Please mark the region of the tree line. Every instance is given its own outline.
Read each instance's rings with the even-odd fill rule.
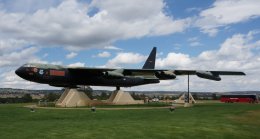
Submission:
[[[19,98],[18,97],[12,98],[0,98],[0,103],[24,103],[37,102],[40,100],[36,99],[32,99],[32,96],[29,94],[24,94],[23,97]],[[101,100],[105,100],[109,98],[111,94],[112,93],[101,92],[101,93],[97,95],[93,95],[93,91],[92,88],[88,87],[84,87],[77,90],[82,91],[91,99]],[[148,99],[157,98],[161,100],[174,100],[179,98],[179,96],[155,96],[155,95],[151,97],[152,96],[148,97],[147,95],[143,94],[137,94],[134,92],[132,92],[131,95],[135,100],[144,100],[148,98]],[[45,95],[43,99],[41,99],[42,101],[53,102],[57,101],[60,98],[61,94],[59,93],[49,93]],[[212,95],[204,97],[199,97],[198,94],[194,93],[195,94],[192,94],[195,100],[204,99],[218,100],[220,96],[217,96],[214,92]],[[64,92],[64,89],[63,90]]]

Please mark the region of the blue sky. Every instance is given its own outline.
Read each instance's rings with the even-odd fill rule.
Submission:
[[[152,47],[156,46],[158,51],[156,68],[171,69],[191,69],[214,70],[241,70],[249,74],[245,77],[224,77],[221,82],[213,82],[192,77],[191,87],[196,91],[221,91],[244,90],[259,90],[259,78],[260,58],[259,52],[260,44],[260,13],[259,11],[260,5],[259,1],[253,0],[221,0],[217,1],[211,0],[203,1],[199,2],[195,0],[153,0],[149,1],[127,0],[123,1],[117,0],[104,1],[98,0],[78,0],[58,1],[48,0],[44,1],[30,0],[0,0],[0,78],[0,87],[51,89],[49,86],[32,83],[22,80],[14,74],[14,70],[21,65],[28,62],[32,62],[58,64],[70,66],[75,66],[140,68],[144,62]],[[180,77],[174,81],[163,82],[157,85],[151,85],[129,88],[125,88],[132,90],[186,90],[186,77]],[[93,87],[96,89],[108,89],[106,88]]]

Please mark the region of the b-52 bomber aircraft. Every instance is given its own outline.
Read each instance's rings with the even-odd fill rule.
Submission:
[[[245,75],[245,72],[231,71],[211,71],[189,70],[182,70],[160,69],[155,69],[156,51],[156,47],[154,47],[151,52],[142,68],[143,69],[126,69],[122,68],[118,69],[108,68],[99,68],[77,67],[69,67],[57,65],[32,63],[25,64],[16,70],[15,73],[22,78],[26,80],[39,83],[48,84],[52,86],[59,87],[76,88],[80,85],[101,86],[115,86],[118,90],[121,87],[129,87],[148,84],[160,83],[160,80],[172,80],[181,75],[196,75],[201,78],[218,81],[222,80],[221,79],[220,75]]]

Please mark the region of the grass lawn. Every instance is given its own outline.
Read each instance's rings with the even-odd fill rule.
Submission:
[[[246,138],[251,139],[256,138],[260,138],[260,105],[256,104],[234,104],[212,103],[202,103],[190,108],[177,108],[175,112],[171,112],[167,109],[131,110],[98,110],[94,113],[90,112],[90,110],[78,109],[36,109],[36,112],[30,112],[28,108],[23,107],[24,104],[0,104],[0,139],[53,139],[57,138],[66,139],[82,139],[97,138],[104,139],[109,138],[130,139],[141,138],[156,139],[163,138],[167,139],[172,138],[207,138],[211,139],[214,138],[219,139],[224,138],[231,139]]]

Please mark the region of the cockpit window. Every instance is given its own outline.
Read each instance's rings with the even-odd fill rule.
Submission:
[[[27,64],[23,65],[23,67],[36,67],[34,65],[30,64]]]

